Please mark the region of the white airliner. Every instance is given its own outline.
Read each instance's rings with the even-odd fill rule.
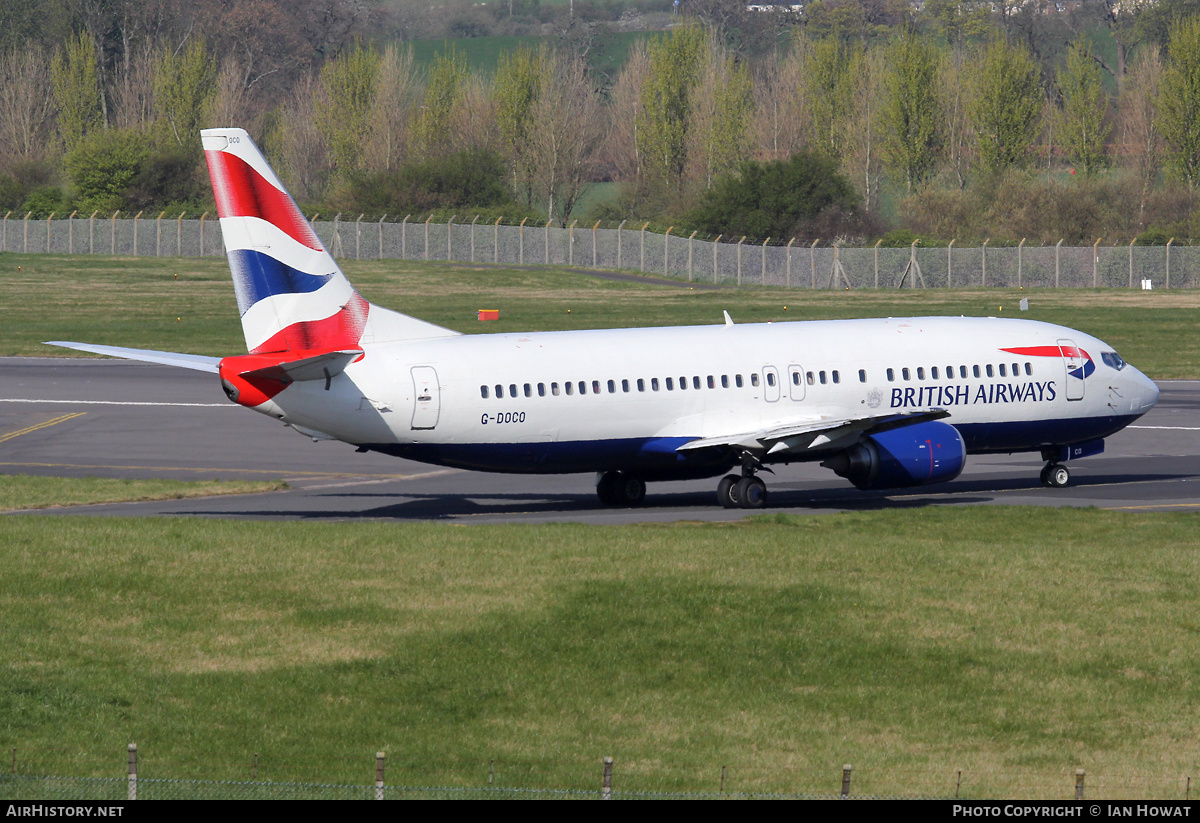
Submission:
[[[1099,339],[1062,326],[1014,319],[933,317],[736,325],[728,316],[713,326],[466,335],[370,304],[356,293],[244,130],[225,128],[201,132],[249,354],[219,358],[63,342],[52,345],[217,373],[229,399],[286,423],[313,439],[337,439],[368,450],[445,466],[509,473],[598,473],[597,494],[606,505],[641,503],[648,481],[719,477],[718,501],[726,507],[759,508],[766,502],[766,487],[758,473],[774,462],[818,461],[861,489],[899,488],[952,480],[961,473],[967,453],[1039,452],[1046,464],[1040,477],[1046,486],[1063,486],[1070,480],[1066,461],[1102,452],[1104,440],[1152,408],[1159,397],[1156,385]]]

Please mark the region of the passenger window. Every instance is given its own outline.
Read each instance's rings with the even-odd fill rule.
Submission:
[[[503,389],[502,385],[497,384],[495,387],[495,396],[498,398],[503,398],[504,396]]]
[[[826,372],[823,370],[819,372],[819,378],[821,385],[825,385],[827,381],[826,376]]]
[[[645,379],[639,378],[636,382],[638,391],[643,393],[645,390]]]
[[[607,388],[609,393],[615,393],[616,390],[615,385],[615,381],[610,378],[607,382]]]
[[[758,373],[752,373],[750,377],[751,385],[753,387],[759,387],[759,377]]]
[[[592,382],[592,392],[595,394],[600,394],[601,392],[600,383],[597,379]]]
[[[574,393],[574,384],[569,381],[564,382],[565,391],[567,396],[572,396]]]
[[[832,382],[839,385],[840,381],[839,371],[835,369],[832,373]]]
[[[1026,361],[1025,366],[1025,371],[1026,375],[1031,376],[1032,372],[1031,363]]]
[[[972,368],[974,378],[981,378],[981,371],[979,365],[974,365]]]
[[[1002,362],[999,366],[999,376],[1003,377],[1007,376],[1006,371],[1006,366]]]
[[[735,385],[738,389],[743,387],[743,377],[739,374],[735,374]]]
[[[531,384],[525,383],[523,386],[523,392],[525,397],[532,397],[532,389]]]
[[[1020,368],[1018,363],[1012,363],[1012,369],[1011,373],[1014,377],[1020,375]]]
[[[517,388],[516,384],[510,384],[509,389],[509,396],[515,398],[518,396]]]
[[[986,368],[986,373],[989,378],[994,376],[994,369],[991,364],[987,364],[985,368]]]
[[[965,380],[968,376],[967,367],[964,365],[960,365],[959,369],[960,371],[960,377]]]
[[[728,375],[721,375],[721,384],[722,388],[727,389],[729,388],[729,382]]]
[[[858,377],[861,384],[867,382],[866,374],[865,370],[860,369],[858,372]]]
[[[931,367],[931,379],[937,380],[939,375],[939,371],[938,367]]]
[[[668,377],[665,380],[666,391],[673,391],[674,387],[672,378]]]
[[[486,400],[489,396],[488,386],[484,385],[481,388],[481,397]]]
[[[623,379],[621,382],[622,390],[624,393],[628,393],[630,390],[630,385],[628,379]]]
[[[578,383],[579,395],[586,395],[587,391],[587,385],[586,381],[579,381]]]
[[[546,393],[545,383],[538,383],[537,388],[539,397],[544,397]]]
[[[923,367],[917,367],[917,376],[918,380],[925,380],[925,371]]]
[[[656,392],[659,391],[659,382],[658,378],[651,378],[651,389]]]
[[[775,380],[775,375],[773,372],[769,372],[766,374],[766,378],[768,386],[775,386],[776,381]]]
[[[559,396],[560,392],[559,385],[557,382],[551,382],[551,392],[553,396]]]
[[[679,386],[681,390],[686,390],[688,386],[688,381],[686,376],[681,376],[679,380]]]
[[[895,376],[894,371],[892,368],[888,368],[886,373],[887,375],[887,380],[890,382],[895,382]]]
[[[813,372],[810,371],[806,373],[806,380],[809,385],[815,385],[815,376]]]
[[[910,381],[911,377],[910,369],[906,367],[902,369],[902,376],[905,381]]]

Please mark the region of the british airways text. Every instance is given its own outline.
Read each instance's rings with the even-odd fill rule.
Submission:
[[[1040,382],[1029,381],[1024,383],[997,383],[974,386],[960,385],[925,386],[906,388],[892,388],[890,408],[914,407],[919,408],[1026,402],[1049,402],[1054,400],[1057,394],[1054,381]]]

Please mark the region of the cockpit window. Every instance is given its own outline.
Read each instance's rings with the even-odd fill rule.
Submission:
[[[1104,363],[1118,371],[1122,370],[1126,364],[1124,360],[1115,352],[1110,351],[1108,352],[1102,352],[1101,356]]]

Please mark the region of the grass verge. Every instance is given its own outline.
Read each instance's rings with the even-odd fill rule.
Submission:
[[[370,783],[375,751],[388,751],[389,784],[484,785],[493,758],[500,785],[592,788],[604,754],[616,758],[619,789],[715,790],[724,765],[727,791],[835,791],[843,762],[855,765],[855,793],[953,796],[958,769],[963,797],[1071,797],[1075,767],[1136,797],[1171,796],[1196,766],[1195,684],[1200,681],[1197,515],[980,507],[808,517],[777,515],[735,523],[588,527],[579,525],[462,527],[439,524],[326,524],[7,517],[0,535],[0,604],[8,638],[0,652],[0,744],[17,748],[22,774],[120,775],[126,743],[138,742],[144,777],[247,780],[257,752],[259,779]]]
[[[405,261],[342,261],[347,274],[365,297],[383,306],[467,333],[671,325],[719,324],[726,309],[738,323],[796,320],[925,315],[1014,316],[1058,323],[1093,334],[1114,346],[1128,360],[1154,378],[1200,378],[1200,341],[1195,322],[1200,295],[1193,291],[1064,290],[998,289],[839,292],[757,287],[699,290],[605,280],[558,268],[519,269]],[[168,258],[162,259],[3,254],[0,263],[0,356],[62,354],[42,341],[69,340],[222,356],[245,351],[229,272],[224,259]],[[479,308],[500,309],[500,321],[481,323],[475,317]],[[1019,312],[1018,302],[1029,297],[1030,311]]]
[[[0,475],[0,511],[7,511],[121,502],[179,499],[234,494],[258,493],[286,489],[288,485],[281,481],[268,482],[242,481],[179,481],[160,479],[71,478],[28,475]]]

